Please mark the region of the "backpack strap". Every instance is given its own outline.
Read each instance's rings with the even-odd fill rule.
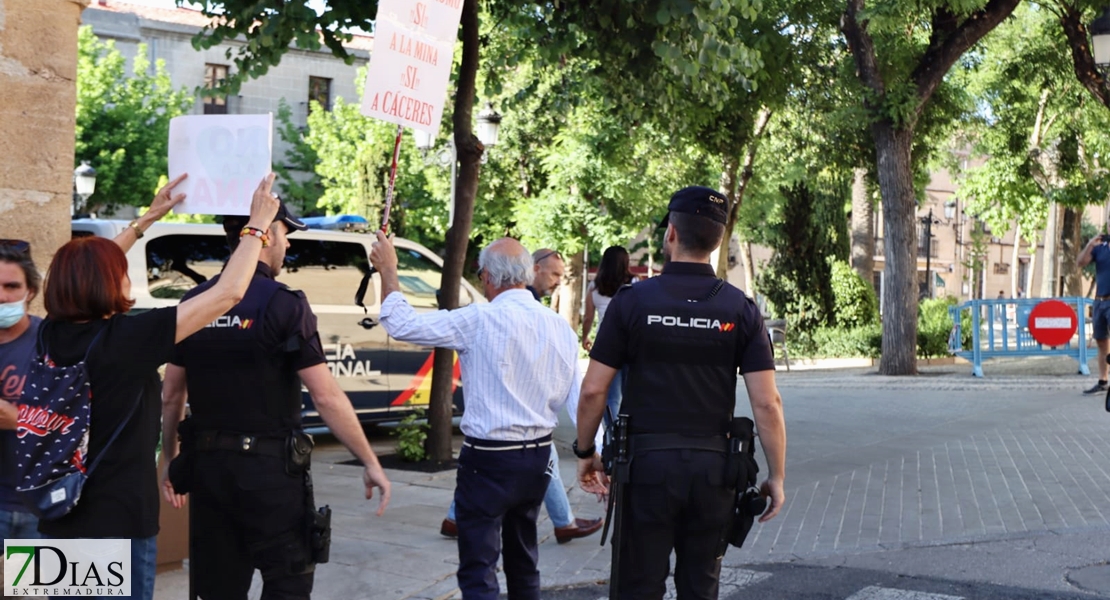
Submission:
[[[108,441],[102,449],[100,454],[96,457],[85,472],[85,476],[89,477],[98,465],[113,443],[118,437],[124,427],[130,422],[141,403],[143,393],[144,389],[140,389],[138,396],[126,418],[119,424]]]

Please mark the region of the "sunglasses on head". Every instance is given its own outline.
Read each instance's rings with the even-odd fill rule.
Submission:
[[[27,241],[12,239],[0,239],[0,248],[9,248],[15,251],[30,256],[30,245]]]
[[[554,256],[562,260],[562,258],[558,251],[552,251],[542,255],[538,258],[534,260],[534,264],[538,265],[539,264],[546,259],[552,256]]]

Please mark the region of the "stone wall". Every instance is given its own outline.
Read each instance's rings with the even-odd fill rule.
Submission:
[[[0,140],[4,141],[4,151],[0,153],[0,238],[17,238],[31,242],[33,257],[44,272],[56,249],[68,240],[74,159],[77,41],[77,33],[82,11],[89,0],[0,0]]]

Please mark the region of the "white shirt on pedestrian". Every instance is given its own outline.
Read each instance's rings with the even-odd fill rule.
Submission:
[[[536,439],[552,433],[558,423],[558,411],[570,402],[568,410],[576,410],[580,387],[577,337],[563,318],[540,303],[525,289],[510,289],[499,294],[489,303],[469,305],[460,309],[419,314],[406,302],[402,293],[393,291],[382,303],[380,322],[388,333],[396,339],[420,345],[453,349],[459,354],[462,382],[466,400],[460,427],[466,436],[487,440],[520,441]]]

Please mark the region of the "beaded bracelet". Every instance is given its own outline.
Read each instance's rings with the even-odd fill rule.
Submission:
[[[269,237],[267,233],[261,229],[253,227],[247,226],[240,231],[240,238],[248,236],[253,236],[258,238],[261,240],[263,248],[268,247],[269,243]]]

